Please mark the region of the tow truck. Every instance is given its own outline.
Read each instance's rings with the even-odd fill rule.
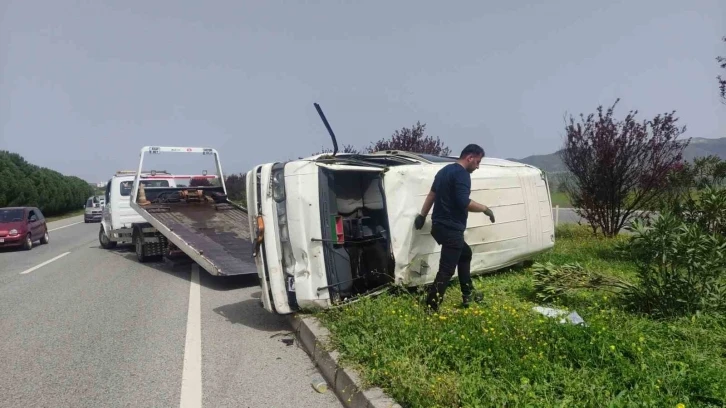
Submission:
[[[228,199],[224,178],[217,150],[205,147],[176,147],[144,146],[140,152],[140,159],[131,190],[130,205],[144,221],[133,224],[131,236],[137,258],[141,262],[182,252],[213,276],[223,276],[257,274],[249,230],[248,214],[246,208]],[[212,183],[198,186],[150,185],[144,181],[148,179],[143,170],[145,154],[200,154],[214,157],[217,174]],[[208,177],[205,170],[203,176]]]

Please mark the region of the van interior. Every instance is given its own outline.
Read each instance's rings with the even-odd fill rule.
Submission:
[[[390,249],[391,239],[381,172],[375,171],[337,171],[321,168],[320,186],[321,214],[326,269],[331,299],[335,303],[372,291],[393,281],[394,262]]]

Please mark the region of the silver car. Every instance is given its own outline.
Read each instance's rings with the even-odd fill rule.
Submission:
[[[105,205],[105,197],[101,196],[92,196],[87,199],[85,206],[84,222],[87,223],[94,221],[100,222],[102,219],[102,212]]]

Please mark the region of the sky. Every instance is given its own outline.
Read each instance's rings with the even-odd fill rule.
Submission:
[[[0,0],[0,149],[19,153],[30,162],[94,182],[106,181],[117,170],[137,168],[140,148],[150,145],[210,147],[218,149],[225,174],[245,172],[257,164],[305,157],[332,143],[312,103],[320,103],[340,143],[364,147],[420,120],[429,134],[440,137],[456,154],[468,143],[479,143],[491,157],[516,158],[553,152],[562,146],[565,114],[590,113],[621,98],[616,114],[622,117],[631,109],[637,109],[641,118],[675,110],[689,137],[726,138],[726,106],[719,101],[716,78],[720,71],[714,57],[726,54],[726,3],[721,0],[565,1],[530,2],[434,1],[212,1],[168,0],[140,1]]]

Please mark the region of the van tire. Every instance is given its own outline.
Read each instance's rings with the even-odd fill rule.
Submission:
[[[49,243],[49,233],[46,228],[46,230],[43,236],[40,240],[40,243],[44,245]]]

